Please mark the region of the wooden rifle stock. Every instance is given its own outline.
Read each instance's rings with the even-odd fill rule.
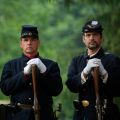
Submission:
[[[36,74],[37,70],[36,72],[37,67],[34,63],[32,66],[32,79],[33,87],[34,101],[34,105],[33,106],[34,110],[35,120],[40,120],[40,108],[38,100],[37,89],[37,84],[36,79],[37,81],[36,76],[37,78]]]
[[[96,108],[97,120],[103,120],[102,109],[100,98],[99,91],[99,67],[95,67],[93,70],[93,74],[94,84],[96,99],[96,107],[95,105]]]

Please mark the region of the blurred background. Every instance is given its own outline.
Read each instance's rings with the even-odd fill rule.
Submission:
[[[41,42],[41,46],[39,50],[41,56],[52,59],[58,63],[60,68],[64,86],[64,88],[62,92],[59,96],[54,98],[54,109],[59,102],[62,103],[62,111],[60,115],[60,120],[72,120],[73,113],[74,109],[72,104],[73,100],[77,98],[77,95],[72,93],[66,88],[65,84],[67,73],[68,67],[72,58],[77,55],[83,53],[85,49],[81,39],[81,29],[83,25],[86,21],[94,18],[98,20],[103,24],[104,30],[104,43],[103,45],[105,49],[119,56],[120,56],[120,43],[119,45],[120,39],[120,0],[82,0],[84,1],[76,0],[28,0],[30,1],[24,0],[9,0],[11,1],[5,0],[0,0],[0,75],[4,65],[8,60],[21,56],[21,50],[19,46],[20,39],[21,27],[24,24],[32,24],[38,26],[39,30],[39,34]],[[9,96],[5,96],[0,92],[0,100],[4,101],[9,100]],[[115,103],[117,103],[120,109],[120,98],[115,98]]]

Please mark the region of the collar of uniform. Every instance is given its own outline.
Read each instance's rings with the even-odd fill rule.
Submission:
[[[104,51],[103,48],[98,49],[100,50],[93,56],[91,57],[87,54],[87,50],[86,53],[84,55],[85,60],[86,59],[99,58],[99,59],[104,55]]]
[[[22,54],[22,56],[25,62],[26,60],[26,62],[33,58],[38,58],[39,56],[39,52],[38,54],[31,58],[27,56],[24,54]]]

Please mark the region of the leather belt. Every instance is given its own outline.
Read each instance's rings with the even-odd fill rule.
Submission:
[[[25,104],[17,103],[17,106],[22,109],[33,109],[33,105]]]

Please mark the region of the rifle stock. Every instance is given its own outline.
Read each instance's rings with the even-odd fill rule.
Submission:
[[[33,109],[34,109],[35,120],[40,120],[40,108],[38,100],[37,89],[36,75],[36,71],[37,67],[34,63],[32,66],[32,79],[33,87],[34,101]]]
[[[99,91],[99,67],[95,67],[93,70],[93,72],[94,84],[96,99],[96,107],[95,105],[96,108],[97,120],[103,120],[102,109],[100,98]]]

